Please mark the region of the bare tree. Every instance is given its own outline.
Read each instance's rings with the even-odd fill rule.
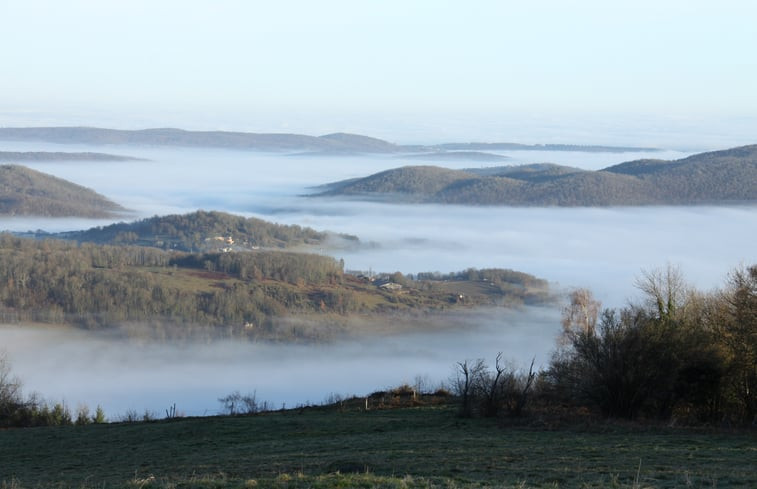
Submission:
[[[254,414],[267,409],[267,403],[263,403],[261,406],[257,401],[255,392],[242,395],[239,391],[235,391],[230,394],[217,400],[224,406],[224,411],[230,415],[245,414]]]
[[[477,383],[479,378],[486,370],[486,366],[483,359],[479,359],[471,363],[467,360],[463,362],[458,362],[456,375],[452,382],[456,394],[460,397],[462,402],[461,411],[461,415],[465,417],[470,417],[473,413],[473,406],[474,388]]]
[[[510,413],[515,416],[520,416],[523,412],[526,406],[531,388],[536,377],[536,373],[534,370],[535,359],[532,359],[528,372],[521,380],[519,394],[509,408]]]
[[[591,291],[584,288],[579,288],[571,292],[569,296],[570,300],[570,304],[563,309],[562,318],[563,333],[561,336],[561,343],[567,343],[570,335],[580,332],[587,333],[594,333],[596,326],[597,320],[602,303],[595,299]]]
[[[505,373],[505,367],[501,364],[502,356],[502,352],[498,352],[495,361],[494,371],[492,372],[485,368],[477,378],[475,388],[481,402],[482,414],[487,417],[492,417],[498,414],[501,403],[501,399],[503,392],[503,376]]]
[[[488,417],[494,417],[504,413],[515,416],[521,415],[527,403],[529,394],[536,376],[533,360],[527,373],[503,362],[501,352],[496,355],[494,366],[491,370],[481,358],[471,364],[467,361],[458,363],[457,376],[454,383],[456,394],[462,399],[461,414],[467,417],[476,415]]]
[[[0,351],[0,418],[10,415],[23,404],[21,389],[21,383],[18,378],[12,375],[11,367],[7,355],[6,351]]]
[[[647,305],[651,313],[656,314],[657,318],[665,322],[684,318],[686,313],[686,307],[691,298],[691,287],[685,282],[681,269],[668,263],[665,269],[646,270],[642,271],[642,275],[635,282],[635,286],[645,294]]]

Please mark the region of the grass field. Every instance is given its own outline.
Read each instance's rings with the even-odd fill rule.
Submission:
[[[683,429],[657,429],[601,423],[552,431],[542,429],[506,427],[494,420],[457,418],[453,407],[425,407],[388,410],[339,412],[332,409],[316,408],[238,417],[182,418],[151,422],[4,430],[0,435],[0,488],[73,487],[99,488],[116,487],[148,488],[231,487],[291,488],[376,487],[399,488],[432,487],[455,488],[482,487],[555,488],[757,488],[757,439],[753,433],[730,433]]]

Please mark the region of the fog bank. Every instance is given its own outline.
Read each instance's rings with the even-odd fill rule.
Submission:
[[[620,307],[638,294],[632,284],[643,270],[677,264],[691,283],[704,291],[722,285],[729,271],[740,264],[757,263],[757,206],[737,206],[578,208],[524,208],[386,204],[301,197],[315,185],[361,176],[406,164],[393,156],[309,157],[220,150],[40,144],[2,142],[0,149],[10,151],[102,151],[140,157],[150,161],[108,162],[36,162],[27,166],[87,186],[135,211],[133,218],[194,211],[198,209],[225,211],[280,222],[357,235],[363,244],[357,248],[316,250],[345,260],[346,269],[410,273],[496,267],[523,271],[551,281],[555,288],[589,287],[606,307]],[[188,414],[214,413],[219,407],[216,399],[233,391],[257,391],[258,399],[290,405],[321,401],[328,393],[363,394],[427,376],[435,382],[447,378],[455,362],[478,357],[493,358],[498,350],[525,363],[533,354],[543,364],[559,327],[559,307],[548,309],[528,309],[457,319],[457,327],[443,332],[381,337],[321,346],[295,346],[229,343],[158,345],[115,343],[106,338],[68,329],[0,328],[0,348],[7,348],[15,369],[30,390],[35,390],[52,400],[103,405],[110,416],[128,409],[162,411],[173,404]],[[551,162],[592,169],[616,164],[640,156],[662,157],[653,153],[638,155],[609,153],[539,152],[508,152],[512,163]],[[24,218],[0,218],[0,229],[61,231],[80,229],[110,223],[102,220]],[[469,161],[446,162],[458,168],[473,166]],[[671,151],[663,157],[679,158],[686,154]]]
[[[418,376],[431,388],[448,379],[456,362],[483,357],[490,363],[500,350],[505,358],[525,367],[534,357],[537,365],[546,365],[560,325],[555,308],[528,308],[509,310],[499,308],[449,316],[442,331],[371,337],[326,344],[296,345],[218,341],[208,343],[150,344],[121,340],[70,328],[44,328],[28,326],[0,326],[0,344],[7,347],[13,370],[23,382],[25,392],[37,391],[51,401],[65,401],[73,410],[80,402],[93,408],[100,403],[111,418],[132,409],[141,414],[146,409],[163,417],[166,408],[176,403],[178,411],[191,415],[217,414],[221,407],[217,399],[234,391],[255,392],[259,401],[270,401],[275,408],[323,402],[329,394],[362,395],[406,383],[413,384]]]

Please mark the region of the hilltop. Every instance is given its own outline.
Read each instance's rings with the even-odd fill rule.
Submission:
[[[154,421],[0,430],[0,484],[9,488],[63,487],[190,488],[330,489],[335,488],[459,489],[502,488],[639,488],[718,487],[755,487],[754,435],[651,426],[646,428],[602,421],[561,429],[537,426],[507,427],[502,420],[459,418],[454,404],[428,404],[426,395],[423,404],[403,399],[402,407],[361,409],[363,399],[351,399],[325,407],[307,407],[253,415],[179,418]],[[392,402],[400,396],[390,391],[383,396]]]
[[[483,169],[451,170],[433,166],[411,166],[381,172],[367,177],[329,184],[319,196],[347,196],[372,199],[390,199],[394,201],[475,205],[568,206],[661,205],[720,204],[757,201],[757,144],[728,150],[704,153],[673,161],[655,160],[641,160],[624,163],[596,171],[549,164],[526,165]]]
[[[59,217],[68,217],[72,216],[94,218],[114,217],[125,211],[124,208],[92,190],[59,178],[18,165],[1,165],[0,170],[0,215],[13,215]]]
[[[199,210],[190,214],[158,216],[127,223],[123,222],[81,231],[68,232],[43,236],[93,243],[119,245],[123,244],[154,247],[179,251],[246,251],[263,248],[273,248],[277,249],[304,246],[324,245],[328,241],[335,242],[357,243],[357,237],[323,232],[295,225],[282,225],[255,218],[247,218],[222,212]]]

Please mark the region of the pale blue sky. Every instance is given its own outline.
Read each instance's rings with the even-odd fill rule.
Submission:
[[[644,0],[607,2],[590,0],[470,1],[213,1],[0,0],[3,39],[0,45],[0,125],[87,124],[129,128],[163,126],[320,134],[333,131],[363,132],[395,140],[499,140],[662,143],[693,144],[700,140],[745,142],[757,132],[757,1]]]

